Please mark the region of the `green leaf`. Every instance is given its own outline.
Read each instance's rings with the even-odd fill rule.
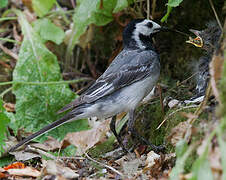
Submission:
[[[180,5],[180,3],[184,0],[169,0],[167,4],[168,6],[172,7],[176,7]]]
[[[118,0],[115,9],[114,7],[113,13],[116,13],[122,10],[127,7],[128,7],[129,4],[127,0]]]
[[[64,84],[50,85],[39,85],[17,84],[13,84],[13,92],[16,96],[16,113],[15,115],[16,121],[13,126],[17,129],[23,127],[28,131],[32,131],[34,132],[39,130],[43,127],[58,119],[60,117],[55,113],[67,103],[71,102],[75,97],[74,93],[72,93],[68,86]],[[62,80],[60,72],[60,68],[55,55],[50,52],[45,46],[42,41],[39,35],[38,35],[27,21],[25,17],[20,11],[16,11],[19,18],[19,22],[22,28],[22,32],[24,37],[19,53],[19,58],[13,73],[13,80],[16,81],[39,82],[43,82],[58,81]],[[65,124],[48,133],[50,135],[56,138],[61,139],[69,132],[73,132],[87,128],[87,121],[83,120],[80,120],[75,122]]]
[[[223,138],[223,132],[222,134],[223,129],[220,129],[220,131],[218,131],[218,140],[220,149],[221,157],[221,162],[223,171],[222,178],[222,179],[226,179],[226,142]]]
[[[34,22],[34,28],[36,32],[38,32],[42,39],[45,40],[54,42],[59,45],[60,44],[61,44],[65,36],[65,34],[63,30],[59,27],[52,23],[49,19],[45,18],[44,19],[40,19]]]
[[[3,106],[3,102],[1,98],[0,99],[0,133],[1,131],[0,136],[0,152],[3,152],[3,148],[5,136],[5,134],[7,131],[7,126],[10,121],[11,120],[7,117],[6,112]]]
[[[39,17],[42,17],[47,14],[56,2],[56,0],[32,0],[32,6],[34,10]]]
[[[14,161],[15,161],[14,157],[12,156],[8,156],[6,157],[0,157],[0,167],[3,167],[10,164]]]
[[[0,8],[5,8],[8,4],[8,0],[0,0]]]
[[[86,30],[89,24],[95,24],[101,26],[105,25],[113,20],[113,18],[112,14],[116,6],[117,2],[116,0],[91,0],[93,1],[87,0],[78,0],[77,2],[77,6],[75,10],[75,15],[74,13],[73,20],[74,24],[71,35],[71,39],[70,39],[67,51],[66,62],[70,59],[71,54],[75,44],[79,42],[79,38]]]
[[[173,168],[170,174],[170,180],[177,180],[177,179],[179,180],[179,175],[184,171],[184,167],[186,160],[189,156],[194,148],[195,147],[191,145],[188,149],[188,146],[185,140],[183,139],[177,143],[176,148],[176,152],[177,158],[175,167]]]
[[[194,180],[192,179],[197,180],[195,179],[200,180],[204,179],[207,180],[213,180],[213,178],[209,163],[207,156],[208,154],[208,149],[207,147],[205,151],[194,163],[192,169],[192,178],[190,179]]]
[[[179,141],[176,145],[176,156],[179,157],[183,156],[185,152],[186,152],[188,147],[187,142],[183,139]]]
[[[173,8],[169,6],[167,8],[167,12],[161,20],[161,22],[163,22],[167,21],[168,18]]]
[[[184,0],[168,0],[168,3],[166,4],[167,6],[167,12],[161,20],[161,22],[163,22],[167,21],[168,18],[174,6],[175,7],[179,6],[179,4]]]

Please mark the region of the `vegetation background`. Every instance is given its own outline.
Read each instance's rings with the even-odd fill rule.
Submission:
[[[215,10],[220,22],[224,28],[220,43],[219,51],[214,58],[219,58],[219,64],[215,63],[212,66],[216,76],[212,76],[215,86],[211,83],[205,101],[200,104],[193,104],[185,106],[176,106],[172,109],[168,105],[168,101],[172,99],[182,101],[189,99],[194,95],[196,69],[198,60],[204,53],[201,49],[185,43],[188,38],[179,34],[170,32],[164,32],[155,37],[155,46],[161,57],[161,74],[159,82],[160,91],[157,92],[155,98],[137,109],[137,120],[136,127],[141,134],[157,145],[166,144],[166,152],[161,155],[161,161],[156,159],[155,167],[140,166],[130,174],[120,166],[115,167],[123,172],[122,176],[135,178],[138,170],[142,169],[142,177],[152,178],[179,179],[226,179],[226,136],[225,132],[226,126],[226,96],[225,27],[226,4],[224,0],[171,0],[167,1],[145,0],[50,0],[46,1],[42,0],[0,0],[0,149],[2,153],[6,152],[8,147],[24,137],[30,132],[34,132],[61,117],[56,112],[79,95],[102,74],[122,48],[122,32],[127,23],[136,18],[146,18],[151,19],[163,25],[189,34],[189,29],[201,30],[206,28],[206,24],[216,20]],[[62,126],[41,137],[36,141],[43,143],[50,136],[58,140],[67,141],[71,145],[66,148],[60,147],[60,154],[56,151],[59,147],[48,152],[57,157],[77,155],[75,145],[79,149],[83,149],[79,144],[71,142],[68,137],[70,132],[77,132],[91,129],[87,120],[80,120]],[[105,153],[115,149],[114,136],[104,140],[102,133],[89,148],[85,149],[93,157],[99,158]],[[99,166],[93,164],[93,172],[86,170],[86,176],[96,173],[94,177],[102,176],[109,179],[109,170],[104,173]],[[10,155],[0,159],[0,167],[4,166],[18,160],[16,156]],[[117,117],[122,120],[118,130],[122,129],[121,133],[126,135],[124,124],[128,118]],[[145,154],[150,151],[147,147],[139,146],[138,153]],[[30,165],[33,163],[37,165],[40,159],[24,161]],[[174,154],[177,156],[170,156],[170,161],[166,160],[166,156]],[[216,89],[220,96],[216,96],[212,89]],[[106,130],[104,132],[108,131],[107,126],[99,126]],[[159,129],[158,126],[164,119],[164,123]],[[41,159],[47,159],[42,153]],[[85,177],[84,173],[79,177]]]

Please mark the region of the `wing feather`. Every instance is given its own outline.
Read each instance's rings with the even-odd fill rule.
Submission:
[[[60,113],[85,103],[91,103],[101,98],[114,92],[119,89],[145,78],[151,75],[153,72],[156,66],[159,66],[158,56],[145,56],[146,60],[143,59],[145,57],[141,56],[136,56],[136,59],[135,57],[137,63],[130,63],[134,65],[129,65],[127,64],[118,69],[115,73],[111,72],[107,74],[105,73],[100,77],[99,77],[93,85],[82,95],[69,104],[63,108],[58,112]],[[139,58],[143,58],[142,59],[142,64],[139,64]]]

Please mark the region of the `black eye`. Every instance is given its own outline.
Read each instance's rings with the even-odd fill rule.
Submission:
[[[148,22],[147,26],[150,28],[154,27],[152,26],[154,25],[150,22]]]

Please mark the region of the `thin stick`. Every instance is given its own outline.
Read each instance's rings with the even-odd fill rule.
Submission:
[[[22,44],[20,42],[12,39],[6,38],[0,38],[0,41],[4,41],[13,43]]]
[[[193,124],[194,122],[201,113],[208,100],[209,96],[210,98],[212,88],[211,87],[211,83],[208,84],[208,85],[204,99],[199,106],[195,112],[194,115],[196,115],[196,118],[192,118],[190,122],[190,124]]]
[[[58,81],[42,82],[34,82],[18,81],[12,81],[4,82],[0,83],[0,86],[14,84],[18,84],[33,85],[54,85],[63,84],[76,83],[88,80],[90,80],[90,78],[83,78],[79,79],[64,81]]]
[[[216,19],[220,28],[221,28],[221,29],[223,33],[223,28],[221,24],[215,9],[213,4],[212,0],[209,0],[210,5],[214,13]]]
[[[150,0],[147,0],[147,19],[150,19]]]
[[[157,131],[163,124],[163,123],[176,113],[183,110],[192,108],[196,108],[199,106],[197,105],[192,105],[190,106],[183,107],[179,109],[178,109],[175,111],[169,114],[160,124],[156,129]]]
[[[153,0],[152,3],[152,11],[151,15],[154,20],[155,17],[155,12],[156,4],[156,0]]]
[[[18,60],[18,55],[14,53],[7,48],[5,47],[0,43],[0,48],[7,54],[12,57],[16,60]]]
[[[38,153],[38,154],[43,155],[51,159],[52,159],[56,160],[57,158],[51,154],[48,153],[42,150],[34,148],[29,145],[27,146],[27,150]]]
[[[163,115],[163,117],[165,113],[164,110],[164,106],[163,102],[162,89],[161,87],[158,83],[158,88],[160,100],[161,108]]]
[[[124,175],[120,172],[112,167],[97,161],[93,159],[86,153],[85,152],[85,156],[90,160],[98,164],[100,164],[100,165],[105,167],[111,170],[116,173],[122,177],[124,177]]]
[[[11,86],[10,88],[9,88],[5,90],[0,94],[0,98],[3,98],[5,94],[6,94],[13,89],[12,88]]]

